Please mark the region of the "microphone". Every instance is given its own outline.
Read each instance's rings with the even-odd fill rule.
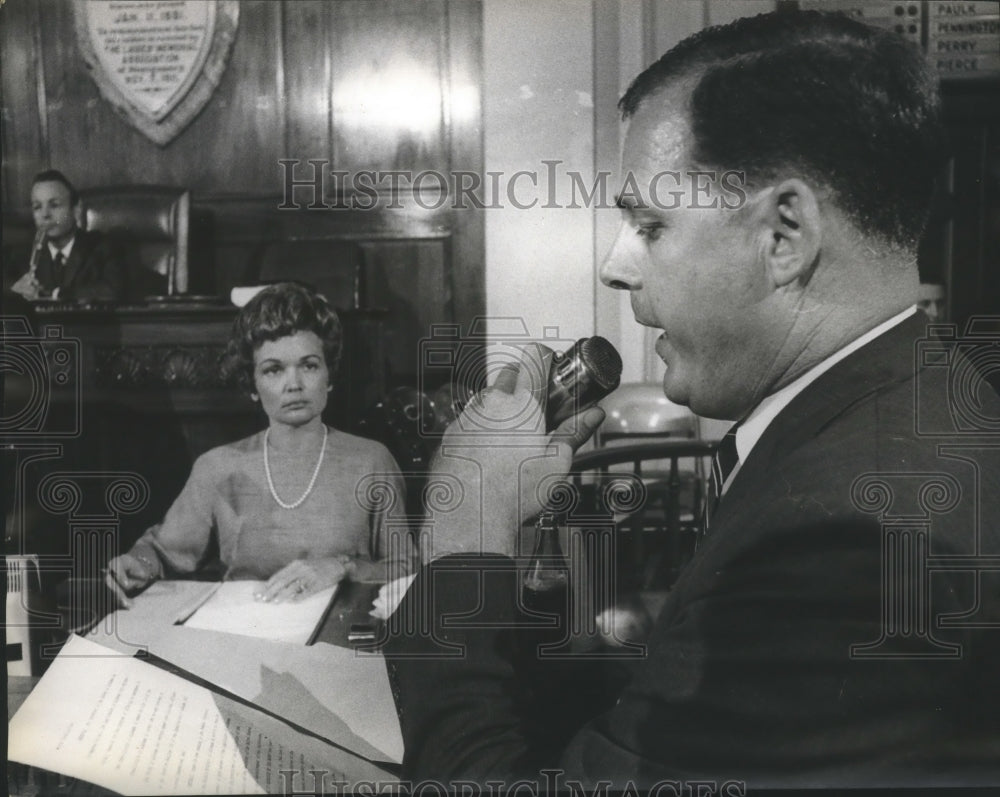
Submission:
[[[29,263],[29,272],[34,278],[37,269],[39,258],[46,240],[46,232],[45,228],[40,227],[36,230]]]
[[[546,409],[546,429],[551,431],[567,418],[588,408],[618,388],[623,365],[620,355],[608,340],[599,335],[588,338],[581,338],[565,352],[554,354],[549,374]]]

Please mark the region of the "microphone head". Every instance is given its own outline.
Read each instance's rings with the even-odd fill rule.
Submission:
[[[550,370],[546,411],[546,425],[550,431],[564,420],[584,410],[609,394],[619,385],[622,368],[621,357],[610,342],[599,336],[578,340],[568,351],[554,356]]]
[[[612,344],[606,339],[600,336],[595,336],[579,341],[580,356],[594,380],[600,385],[607,395],[618,387],[623,367],[622,359]]]

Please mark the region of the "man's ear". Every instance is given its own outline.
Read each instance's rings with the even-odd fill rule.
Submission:
[[[790,178],[775,186],[767,199],[766,215],[769,238],[765,253],[765,260],[770,278],[776,287],[782,287],[797,281],[807,281],[818,256],[822,240],[822,222],[819,205],[815,192],[806,182],[797,178]]]

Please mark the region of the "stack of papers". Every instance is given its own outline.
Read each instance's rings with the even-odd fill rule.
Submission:
[[[212,594],[188,618],[181,618],[185,627],[217,631],[298,644],[309,644],[319,629],[335,596],[336,587],[329,588],[296,602],[267,603],[254,599],[254,593],[262,589],[264,581],[230,581],[219,584]]]
[[[253,706],[132,657],[123,656],[93,641],[73,636],[9,724],[8,759],[54,771],[125,794],[228,794],[322,792],[358,783],[387,784],[396,780],[390,773],[367,760],[312,733],[304,732]]]

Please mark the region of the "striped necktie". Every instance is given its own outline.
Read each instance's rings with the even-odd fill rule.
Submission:
[[[704,509],[704,531],[708,531],[710,518],[716,509],[722,495],[723,488],[739,461],[738,451],[736,445],[736,434],[739,424],[735,424],[724,436],[717,447],[712,460],[712,467],[709,482],[709,487]]]

